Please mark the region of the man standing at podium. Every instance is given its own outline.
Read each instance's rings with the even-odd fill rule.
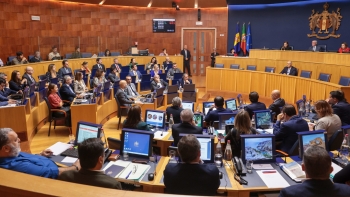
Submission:
[[[189,50],[187,50],[187,45],[184,45],[184,47],[182,51],[181,50],[181,54],[183,57],[183,58],[184,71],[185,73],[187,68],[187,72],[190,77],[192,77],[191,73],[190,64],[191,54]]]

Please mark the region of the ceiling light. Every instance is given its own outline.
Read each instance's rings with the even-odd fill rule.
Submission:
[[[149,5],[148,3],[147,7],[151,7],[152,5],[152,1],[154,0],[150,0]]]
[[[103,5],[106,0],[102,0],[99,4],[99,5]]]

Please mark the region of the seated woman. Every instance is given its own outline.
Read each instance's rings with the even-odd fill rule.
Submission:
[[[109,49],[106,49],[104,55],[106,57],[111,56],[111,53]]]
[[[47,80],[51,80],[51,79],[59,77],[58,76],[58,72],[57,74],[55,64],[49,64],[48,69],[48,71],[46,73]]]
[[[230,131],[228,132],[226,137],[225,138],[225,142],[227,145],[227,140],[230,140],[230,142],[232,150],[232,155],[234,156],[241,157],[241,139],[240,135],[245,134],[256,134],[256,130],[255,129],[251,127],[251,120],[247,111],[241,109],[235,117],[234,124],[234,128]]]
[[[85,83],[83,79],[83,74],[81,72],[77,72],[75,76],[74,87],[74,92],[78,95],[84,93],[88,91],[88,88],[87,88]]]
[[[128,65],[130,68],[131,71],[133,65],[136,64],[136,65],[139,63],[137,63],[135,58],[131,58],[130,63]]]
[[[338,51],[338,53],[349,53],[350,52],[350,48],[349,48],[347,43],[345,42],[344,41],[341,45],[341,46]]]
[[[21,81],[21,75],[19,71],[15,70],[14,70],[11,75],[11,80],[9,82],[9,87],[11,90],[18,91],[23,90],[24,88],[27,84],[27,79],[25,78],[24,77]]]
[[[82,63],[81,70],[81,71],[85,71],[85,74],[90,75],[91,73],[91,71],[88,66],[88,62],[83,61],[85,62]]]
[[[168,56],[168,54],[166,48],[163,48],[163,51],[158,55],[161,56]]]
[[[158,65],[156,63],[153,68],[154,69],[150,71],[151,78],[152,77],[154,77],[157,73],[157,75],[162,74],[162,70],[160,70]]]
[[[149,62],[146,66],[146,71],[153,70],[155,64],[156,65],[157,64],[157,60],[156,57],[152,57],[150,63]]]
[[[237,54],[234,49],[233,47],[232,49],[231,49],[229,54],[231,55],[229,56],[237,56]]]
[[[177,97],[174,97],[172,100],[172,106],[167,107],[166,110],[167,120],[165,121],[169,122],[170,117],[172,114],[175,125],[176,124],[181,123],[181,121],[180,114],[183,109],[182,106],[182,102],[181,98]]]
[[[67,127],[71,127],[71,118],[70,107],[68,106],[64,106],[64,105],[61,99],[57,93],[58,93],[58,88],[56,84],[50,83],[48,87],[47,97],[52,109],[59,109],[65,111],[67,116],[65,120],[65,124]],[[56,117],[61,116],[63,116],[63,114],[59,112],[54,112]]]
[[[146,123],[147,122],[143,122],[141,118],[141,107],[137,105],[134,105],[129,109],[127,117],[124,121],[123,124],[123,128],[136,129],[141,130],[145,130],[150,131],[150,129]]]
[[[280,50],[284,50],[282,51],[288,50],[292,50],[292,48],[290,47],[288,42],[286,40]]]
[[[105,78],[105,74],[103,70],[101,69],[97,69],[96,74],[95,72],[95,77],[93,79],[93,86],[96,87],[100,85],[105,83],[107,80]]]
[[[309,127],[310,131],[317,130],[326,130],[328,140],[330,139],[334,132],[335,132],[340,129],[342,124],[340,119],[338,115],[334,114],[332,109],[330,105],[324,100],[320,100],[315,103],[315,110],[319,119],[314,127],[313,124],[309,124]]]

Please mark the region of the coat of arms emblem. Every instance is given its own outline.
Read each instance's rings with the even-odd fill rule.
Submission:
[[[323,5],[323,9],[324,9],[322,13],[316,12],[313,9],[311,15],[309,18],[309,22],[310,29],[312,32],[311,34],[307,34],[308,37],[315,37],[319,39],[327,39],[331,37],[338,38],[340,37],[340,34],[336,34],[336,32],[339,28],[342,17],[340,14],[340,8],[338,8],[336,12],[332,11],[332,13],[328,12],[329,4],[327,3]]]

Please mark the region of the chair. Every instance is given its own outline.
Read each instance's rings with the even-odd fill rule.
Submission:
[[[82,54],[82,58],[91,58],[92,57],[92,53],[80,53]]]
[[[122,66],[121,70],[122,74],[124,72],[125,73],[129,73],[130,69],[130,67],[128,66]]]
[[[343,130],[337,130],[331,137],[328,142],[328,145],[329,151],[337,150],[341,147],[343,140],[344,134]]]
[[[90,79],[91,79],[95,76],[97,69],[92,69],[91,72]]]
[[[105,78],[107,79],[109,74],[111,70],[110,68],[106,68]]]
[[[98,57],[104,57],[104,52],[99,52],[98,55]]]
[[[118,112],[117,110],[117,115],[119,119],[118,124],[118,128],[117,128],[119,131],[121,120],[122,114],[122,110],[125,109],[127,109],[128,111],[129,107],[123,106],[121,106],[119,101],[117,97],[115,97],[115,99],[117,103],[117,108]]]
[[[35,55],[29,55],[28,57],[28,61],[32,59],[34,56]]]
[[[339,81],[339,85],[345,86],[349,86],[350,84],[350,78],[348,77],[341,76]]]
[[[42,80],[47,80],[47,76],[45,75],[39,75],[38,78],[39,80],[44,81]]]
[[[120,56],[120,52],[111,52],[111,56]]]
[[[49,113],[48,120],[49,124],[50,123],[49,127],[48,136],[50,136],[51,124],[53,120],[54,124],[54,130],[56,126],[56,120],[65,120],[67,117],[67,115],[65,111],[64,110],[56,109],[51,109],[51,106],[49,102],[47,97],[44,97],[44,99],[47,105]],[[55,115],[54,111],[55,112],[63,113],[64,116],[63,117],[59,117],[55,116]]]
[[[119,88],[119,82],[121,81],[117,81],[113,84],[113,89],[115,94]]]
[[[231,64],[230,67],[230,69],[239,69],[240,67],[240,65],[236,64]]]
[[[312,71],[301,70],[301,72],[300,77],[307,78],[311,78]]]
[[[266,66],[265,68],[265,72],[267,72],[274,73],[275,69],[276,68],[272,67]]]
[[[7,59],[8,62],[10,62],[15,58],[17,57],[15,56],[9,56]]]
[[[291,46],[290,44],[291,50],[294,50],[294,46]]]
[[[215,64],[215,68],[224,68],[224,64]]]
[[[169,154],[170,150],[176,151],[175,152],[175,157],[179,157],[180,156],[178,152],[178,147],[174,146],[170,146],[167,148],[167,152],[168,154],[166,155],[171,156]]]
[[[330,81],[331,74],[321,73],[320,72],[318,80],[328,82]]]
[[[121,140],[115,138],[109,137],[107,138],[108,148],[111,149],[116,150],[120,150],[121,148]]]
[[[70,59],[72,57],[72,53],[69,53],[65,54],[65,59]]]
[[[327,45],[318,45],[321,47],[320,52],[327,52]]]
[[[247,65],[247,70],[257,71],[256,70],[256,65]]]
[[[280,150],[276,150],[276,151],[278,154],[278,156],[285,157],[285,161],[286,161],[286,157],[294,156],[299,155],[299,140],[297,140],[293,145],[292,147],[287,153]]]
[[[129,74],[128,72],[121,72],[119,75],[120,79],[125,80],[126,76],[130,75]]]

